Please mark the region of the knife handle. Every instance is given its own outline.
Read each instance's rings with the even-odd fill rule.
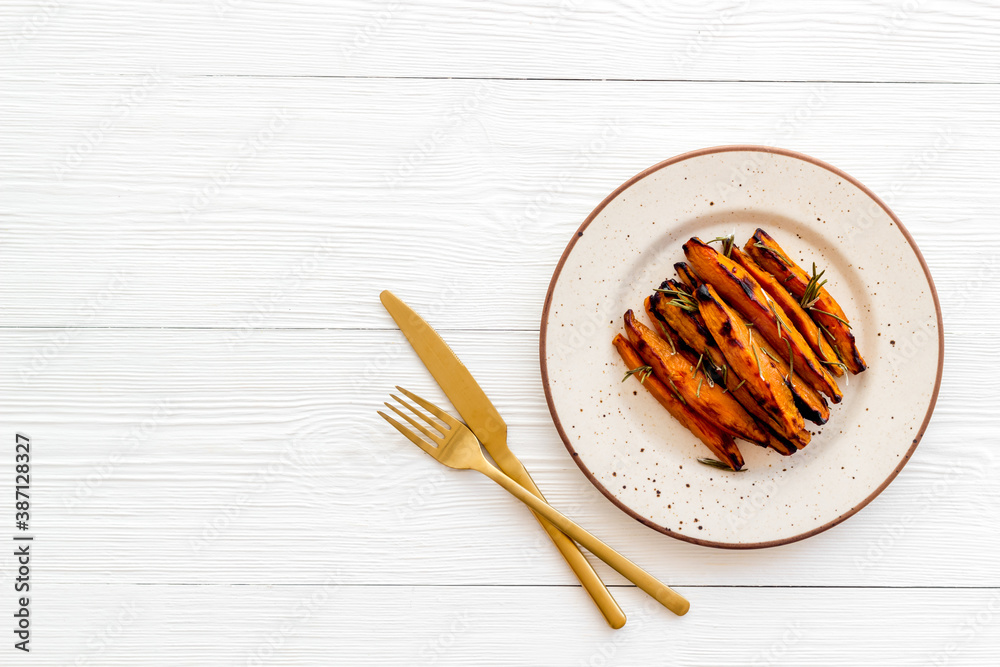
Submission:
[[[551,522],[534,510],[531,511],[570,566],[580,582],[600,610],[610,627],[619,629],[627,623],[625,614],[575,542]],[[522,487],[541,500],[547,502],[528,472],[518,458],[508,450],[494,459],[505,475],[516,482]]]

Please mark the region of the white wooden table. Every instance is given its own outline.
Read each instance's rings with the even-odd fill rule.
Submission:
[[[785,0],[702,2],[503,1],[157,2],[28,0],[0,5],[0,327],[3,541],[13,537],[14,437],[20,431],[32,439],[31,656],[13,650],[14,560],[6,546],[0,559],[0,664],[71,665],[729,665],[993,665],[1000,650],[1000,454],[997,450],[1000,277],[1000,9],[985,0],[802,3]],[[801,543],[764,551],[730,552],[695,547],[650,531],[616,509],[588,483],[564,450],[545,408],[536,356],[540,309],[551,272],[572,231],[608,192],[642,168],[689,149],[728,143],[761,143],[801,150],[843,168],[883,197],[907,225],[927,258],[942,298],[947,342],[945,376],[935,418],[909,465],[877,500],[847,523]],[[691,599],[692,613],[675,618],[597,562],[631,620],[621,632],[609,630],[540,529],[519,504],[479,476],[446,471],[380,423],[374,411],[396,383],[444,400],[377,301],[388,287],[426,314],[470,367],[510,424],[511,443],[553,503]],[[459,257],[445,266],[436,259],[441,249]]]

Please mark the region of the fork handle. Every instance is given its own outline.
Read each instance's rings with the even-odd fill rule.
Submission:
[[[485,461],[483,466],[476,468],[501,486],[536,512],[544,517],[566,534],[603,561],[675,614],[682,616],[689,610],[690,604],[686,599],[551,506],[528,491],[491,464]]]

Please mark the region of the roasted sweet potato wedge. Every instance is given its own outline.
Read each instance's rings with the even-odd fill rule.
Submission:
[[[758,333],[777,350],[785,349],[785,356],[791,356],[791,368],[808,384],[816,390],[824,393],[835,403],[842,401],[842,393],[834,378],[820,363],[812,349],[797,330],[771,302],[763,289],[743,267],[695,237],[684,244],[684,251],[692,268],[700,279],[712,285],[733,309],[740,313],[756,328]]]
[[[784,357],[765,340],[761,339],[755,339],[761,349],[772,361],[782,374],[792,393],[796,405],[803,417],[814,423],[821,425],[826,423],[830,416],[829,406],[823,396],[813,388],[803,382],[797,373],[790,373],[790,367],[787,357]]]
[[[690,307],[697,308],[697,304],[691,296],[686,296],[686,287],[675,281],[668,280],[663,283],[654,295],[647,298],[651,320],[656,318],[673,330],[681,340],[711,364],[708,368],[716,381],[727,385],[737,399],[753,416],[766,425],[767,421],[761,419],[756,401],[750,398],[746,390],[735,391],[733,385],[739,382],[740,378],[734,376],[733,382],[727,382],[717,376],[725,371],[726,362],[723,355],[716,345],[699,312],[691,312]],[[764,352],[776,362],[790,386],[796,405],[803,417],[817,424],[825,424],[829,418],[829,408],[824,398],[797,375],[790,372],[788,359],[780,354],[765,340],[759,339],[758,343]],[[733,252],[737,252],[738,248],[733,247]]]
[[[699,312],[693,312],[677,303],[678,299],[671,292],[658,291],[646,299],[646,308],[651,320],[655,322],[671,336],[678,338],[699,355],[704,355],[702,362],[716,383],[723,385],[744,408],[764,427],[767,432],[781,442],[777,443],[770,440],[765,444],[786,455],[809,442],[809,432],[804,431],[790,443],[778,435],[779,428],[772,417],[762,409],[758,402],[743,385],[742,380],[735,372],[730,374],[724,355],[715,344]],[[681,293],[687,288],[676,281],[667,280],[659,288]]]
[[[709,356],[710,352],[697,353],[679,333],[674,329],[652,308],[651,297],[647,297],[644,303],[647,315],[654,325],[654,329],[669,343],[677,355],[683,357],[690,369],[701,368],[707,382],[723,383],[724,393],[726,388],[725,382],[728,375],[719,368],[714,366]],[[730,393],[757,421],[766,437],[762,440],[753,440],[744,435],[740,436],[757,445],[772,448],[784,455],[788,455],[800,448],[808,441],[808,432],[802,431],[806,437],[805,441],[799,440],[792,442],[777,435],[774,429],[768,427],[768,415],[761,410],[755,401],[742,386]],[[738,380],[735,375],[729,380],[731,389],[737,384]],[[718,359],[722,359],[721,353],[715,347],[714,351]]]
[[[845,313],[837,302],[824,287],[820,286],[811,293],[811,302],[802,305],[815,322],[829,334],[831,344],[837,352],[839,359],[851,373],[856,374],[866,370],[866,364],[857,348],[856,341]],[[744,248],[747,254],[763,268],[774,276],[778,282],[801,301],[806,294],[811,278],[764,230],[758,228]]]
[[[757,443],[765,444],[769,441],[766,432],[722,386],[706,380],[704,373],[690,362],[685,355],[677,353],[653,331],[635,318],[633,310],[625,312],[625,326],[627,337],[646,364],[651,366],[655,375],[675,392],[677,398],[703,416],[735,436]]]
[[[653,297],[647,297],[644,301],[644,308],[648,318],[653,325],[653,329],[665,340],[669,343],[674,352],[679,351],[698,357],[694,351],[678,333],[653,309],[652,300]]]
[[[710,364],[710,370],[720,369],[724,362],[722,355],[715,347],[710,335],[703,322],[697,309],[697,304],[685,286],[672,280],[663,282],[654,294],[648,297],[645,302],[646,312],[654,323],[675,334],[696,356],[703,355]]]
[[[666,280],[649,298],[651,309],[655,312],[657,317],[664,319],[673,329],[677,330],[683,339],[692,349],[700,352],[709,347],[714,347],[714,343],[699,314],[697,304],[694,300],[691,292],[685,285],[672,280]]]
[[[732,435],[718,428],[678,399],[669,387],[653,375],[633,374],[667,411],[705,444],[716,458],[730,466],[734,470],[740,470],[744,465],[744,460]],[[613,343],[630,371],[645,365],[639,354],[626,338],[619,334],[614,337]]]
[[[674,264],[674,267],[679,277],[681,282],[693,291],[701,284],[701,281],[688,264],[684,262],[679,262]]]
[[[792,393],[781,372],[768,355],[761,350],[754,332],[755,327],[746,326],[736,312],[726,304],[710,284],[703,284],[695,293],[701,314],[718,347],[722,351],[731,370],[745,381],[744,385],[767,413],[772,417],[782,436],[794,439],[804,428],[803,418],[796,407]]]
[[[825,337],[820,335],[820,330],[814,321],[790,292],[783,287],[773,275],[765,270],[738,247],[734,246],[729,256],[744,268],[756,280],[795,327],[813,350],[818,359],[832,375],[839,377],[844,374],[836,352]]]

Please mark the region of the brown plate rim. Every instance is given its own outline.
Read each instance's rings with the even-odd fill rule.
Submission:
[[[542,313],[539,341],[539,351],[542,381],[547,405],[557,431],[572,458],[592,484],[606,497],[624,512],[643,524],[676,539],[701,546],[726,549],[754,549],[774,547],[801,541],[825,531],[841,523],[855,514],[871,502],[893,481],[909,460],[925,432],[936,404],[942,380],[944,356],[944,332],[942,312],[935,284],[925,259],[911,234],[891,209],[875,193],[849,174],[821,160],[797,151],[760,145],[724,145],[695,150],[672,157],[648,168],[632,177],[607,196],[589,215],[573,235],[557,264],[547,290]],[[571,443],[562,425],[553,403],[546,360],[546,341],[548,320],[554,289],[566,261],[583,232],[600,212],[624,191],[647,176],[673,164],[704,155],[737,151],[770,153],[795,158],[823,168],[852,183],[879,205],[891,218],[913,250],[926,276],[934,302],[938,327],[938,363],[935,383],[927,411],[919,430],[905,456],[882,484],[860,503],[830,522],[801,534],[778,540],[749,543],[728,543],[699,539],[675,532],[646,519],[626,505],[601,484],[583,462]]]

